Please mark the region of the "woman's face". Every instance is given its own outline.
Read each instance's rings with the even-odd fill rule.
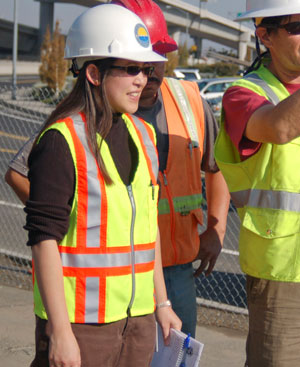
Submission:
[[[116,69],[111,68],[108,72],[104,82],[104,85],[108,101],[114,113],[134,113],[138,110],[138,105],[141,93],[146,84],[148,79],[146,75],[141,71],[136,75],[129,75],[126,70]],[[118,66],[124,67],[129,66],[134,66],[143,67],[148,66],[148,64],[128,60],[118,59],[114,62],[113,67]]]

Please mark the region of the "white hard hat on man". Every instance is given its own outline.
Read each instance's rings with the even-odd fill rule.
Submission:
[[[300,0],[246,0],[246,12],[239,14],[236,20],[241,20],[255,18],[261,18],[279,16],[296,14],[300,14]]]

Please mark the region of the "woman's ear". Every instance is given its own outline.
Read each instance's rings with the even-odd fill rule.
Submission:
[[[99,70],[96,65],[92,64],[89,64],[86,68],[86,77],[90,83],[96,86],[99,86],[100,84],[100,74]]]

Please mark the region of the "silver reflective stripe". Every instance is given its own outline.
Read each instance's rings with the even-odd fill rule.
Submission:
[[[173,78],[166,78],[167,81],[177,101],[184,118],[184,119],[192,141],[193,147],[199,147],[199,142],[196,124],[194,115],[189,101],[185,91],[181,83],[177,80]]]
[[[195,209],[201,208],[203,200],[203,198],[202,194],[196,194],[194,195],[189,195],[181,197],[174,197],[173,200],[173,204],[175,212],[188,212]],[[168,199],[164,198],[166,199],[160,199],[158,204],[158,208],[159,214],[169,214],[170,212],[170,208],[169,204]]]
[[[237,208],[241,208],[245,206],[263,208],[277,209],[296,212],[300,212],[300,194],[282,191],[261,190],[255,189],[250,190],[246,190],[235,192],[231,192],[231,196],[234,203]]]
[[[280,101],[279,97],[276,94],[270,87],[267,83],[267,82],[260,78],[259,75],[255,74],[256,73],[252,73],[247,75],[243,78],[257,85],[263,89],[267,96],[270,102],[271,102],[275,105],[277,105]]]
[[[87,277],[86,280],[86,286],[85,307],[85,323],[93,323],[98,322],[99,301],[100,297],[100,278],[98,277]]]
[[[135,268],[135,264],[138,262],[136,254],[134,250],[134,230],[136,215],[136,207],[131,185],[130,184],[127,188],[128,193],[132,209],[132,214],[131,225],[130,236],[131,256],[132,276],[132,292],[130,301],[128,306],[128,310],[130,310],[133,304],[135,296],[136,289]]]
[[[145,145],[147,154],[149,157],[152,163],[152,167],[153,173],[156,179],[158,176],[158,160],[155,146],[150,138],[147,130],[143,123],[136,116],[132,115],[130,115],[132,118],[137,128],[140,132],[142,136],[144,145]]]
[[[129,266],[132,264],[131,253],[127,252],[128,253],[98,254],[78,254],[62,253],[60,254],[63,267],[89,268],[105,268],[116,267]],[[155,254],[155,249],[147,250],[135,251],[135,263],[137,264],[148,263],[154,260]]]
[[[85,125],[80,115],[77,115],[72,117],[74,123],[74,127],[79,138],[84,148],[86,156],[87,172],[88,197],[87,198],[88,202],[87,215],[87,230],[86,247],[100,247],[100,234],[101,212],[101,190],[99,180],[97,176],[98,169],[96,161],[94,156],[90,150],[85,131]]]

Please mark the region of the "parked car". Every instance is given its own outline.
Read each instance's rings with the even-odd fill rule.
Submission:
[[[222,105],[222,96],[217,96],[219,97],[210,98],[206,99],[206,100],[211,108],[212,111],[214,115],[218,122],[221,115]]]
[[[201,79],[201,76],[198,69],[180,68],[178,68],[174,70],[174,74],[176,78],[182,79],[189,80],[197,81]]]
[[[223,78],[212,78],[202,79],[198,81],[197,82],[200,92],[201,95],[206,99],[214,98],[218,97],[222,97],[225,91],[234,81],[238,79],[237,77],[225,77]]]

